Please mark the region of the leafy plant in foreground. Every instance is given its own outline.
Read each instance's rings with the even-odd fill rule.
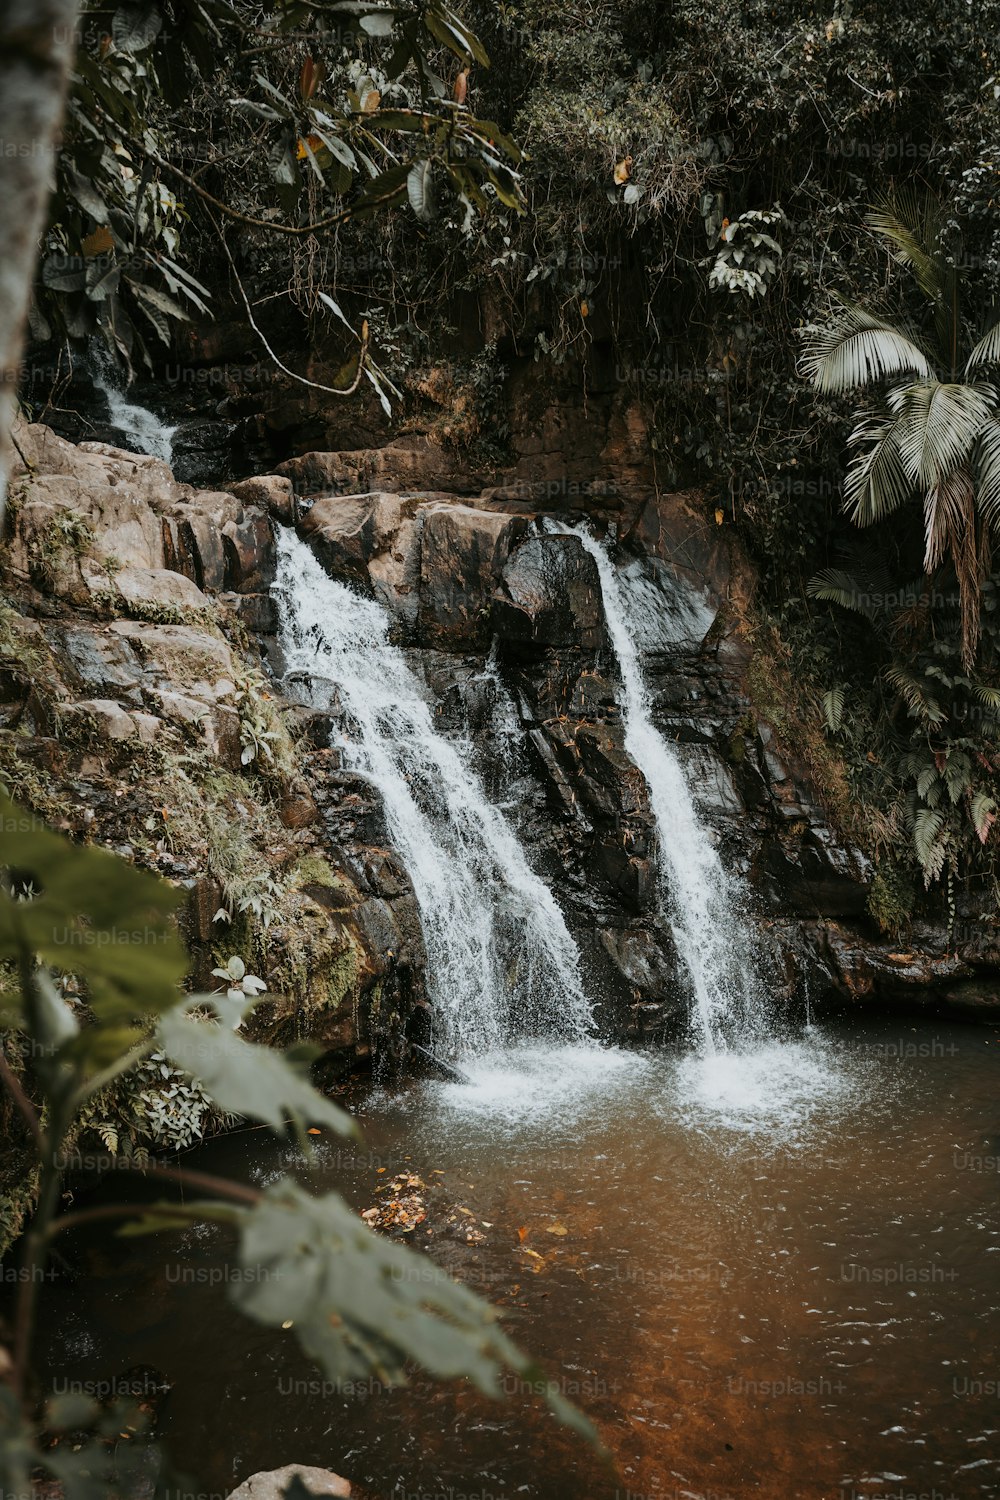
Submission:
[[[0,879],[0,1076],[20,1114],[38,1169],[37,1207],[24,1238],[12,1343],[9,1355],[0,1350],[0,1488],[10,1498],[32,1495],[32,1481],[40,1472],[61,1482],[68,1500],[89,1500],[129,1481],[132,1458],[109,1443],[131,1419],[123,1407],[105,1410],[81,1398],[39,1403],[30,1371],[37,1291],[54,1243],[62,1232],[93,1220],[120,1218],[129,1234],[209,1220],[228,1226],[237,1239],[239,1264],[252,1272],[231,1288],[234,1303],[247,1315],[277,1330],[289,1327],[332,1382],[374,1370],[384,1382],[402,1382],[412,1360],[440,1378],[466,1378],[487,1394],[498,1395],[497,1380],[504,1368],[531,1375],[531,1363],[504,1334],[491,1307],[415,1253],[378,1239],[335,1194],[313,1195],[295,1180],[284,1179],[262,1191],[186,1169],[149,1162],[149,1174],[185,1188],[185,1201],[142,1206],[124,1203],[60,1212],[66,1145],[87,1105],[100,1090],[156,1057],[196,1085],[219,1109],[295,1135],[306,1153],[309,1126],[355,1133],[353,1118],[314,1089],[305,1074],[303,1049],[284,1055],[237,1036],[231,1022],[253,999],[233,984],[226,995],[177,996],[187,963],[171,919],[178,896],[168,885],[97,849],[75,845],[49,831],[0,792],[3,863]],[[47,966],[62,970],[70,960],[81,991],[75,1004],[60,991]],[[551,1407],[562,1419],[590,1432],[581,1416],[545,1384]],[[5,1041],[27,1039],[25,1066],[12,1062]],[[73,1432],[72,1445],[51,1443],[59,1430]]]

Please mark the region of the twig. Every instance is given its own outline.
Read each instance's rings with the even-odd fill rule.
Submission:
[[[356,375],[350,385],[345,388],[330,387],[313,381],[296,373],[283,363],[272,348],[263,332],[254,319],[251,305],[224,237],[218,227],[215,227],[244,305],[250,325],[258,336],[272,361],[282,372],[298,382],[327,394],[348,397],[357,391],[364,372],[364,366],[368,345],[367,325],[363,334]]]

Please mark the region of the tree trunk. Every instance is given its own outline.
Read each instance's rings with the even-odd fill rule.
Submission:
[[[78,0],[0,0],[0,265],[0,519],[2,523],[11,466],[11,434],[20,379],[25,329],[40,238],[44,227],[46,206],[54,177],[54,163],[70,67],[76,49]]]

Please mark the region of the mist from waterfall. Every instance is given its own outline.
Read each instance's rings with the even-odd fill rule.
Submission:
[[[532,869],[512,825],[488,799],[475,771],[470,747],[445,737],[436,727],[425,689],[401,649],[388,641],[389,619],[382,606],[329,577],[309,549],[290,529],[279,529],[276,592],[280,616],[280,643],[290,678],[302,676],[332,685],[345,724],[331,739],[346,767],[368,779],[380,796],[392,845],[405,866],[414,887],[427,954],[427,985],[433,1003],[436,1045],[453,1055],[480,1055],[531,1037],[580,1041],[591,1031],[591,1012],[580,980],[580,955],[550,889]]]
[[[621,681],[621,705],[625,729],[625,748],[646,779],[658,836],[661,900],[691,989],[693,1042],[703,1053],[748,1048],[765,1040],[771,1029],[769,1007],[760,977],[755,937],[744,915],[747,895],[740,882],[724,867],[697,810],[678,755],[653,725],[649,690],[644,677],[635,621],[630,615],[627,595],[606,547],[583,527],[559,529],[576,536],[598,567],[608,632],[617,658]]]

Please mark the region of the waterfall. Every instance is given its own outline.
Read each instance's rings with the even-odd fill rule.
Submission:
[[[172,459],[174,426],[167,426],[154,412],[138,404],[129,402],[119,385],[117,373],[112,370],[106,355],[98,354],[94,362],[94,384],[103,394],[108,404],[110,424],[122,433],[135,450],[170,463]]]
[[[306,544],[289,529],[279,530],[276,592],[280,614],[280,642],[289,671],[332,682],[347,724],[333,739],[347,767],[366,777],[380,794],[391,842],[405,864],[416,894],[428,960],[427,980],[436,1018],[437,1043],[453,1054],[482,1054],[531,1034],[582,1039],[591,1028],[590,1009],[580,982],[578,951],[550,889],[531,868],[513,828],[488,800],[473,767],[470,749],[439,733],[424,690],[402,650],[387,641],[388,618],[381,606],[328,577]]]
[[[619,665],[626,750],[645,777],[657,830],[663,906],[690,983],[694,1040],[703,1051],[712,1053],[759,1042],[769,1031],[768,1007],[757,969],[754,938],[744,916],[745,894],[739,882],[725,870],[707,831],[700,820],[678,756],[652,723],[649,691],[644,678],[635,629],[630,623],[625,592],[606,548],[583,528],[558,528],[576,535],[596,563],[600,578],[607,628]]]

